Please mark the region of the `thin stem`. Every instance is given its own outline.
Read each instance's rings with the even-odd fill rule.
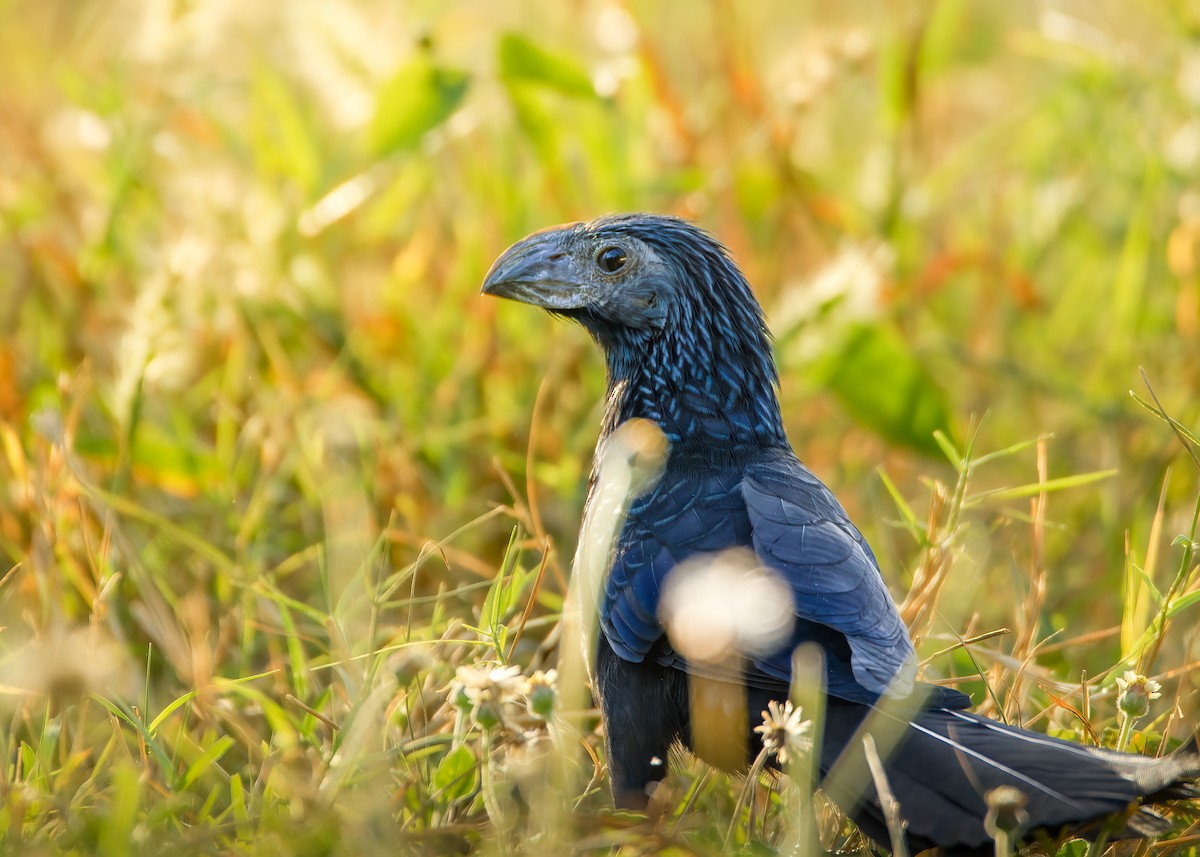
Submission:
[[[728,851],[734,833],[743,808],[746,804],[753,788],[757,785],[759,776],[765,764],[767,756],[767,751],[765,747],[758,754],[746,776],[735,807],[735,812],[728,828],[723,846],[723,851]]]
[[[994,841],[994,849],[995,857],[1011,857],[1013,849],[1010,834],[1006,831],[1002,830],[997,832]]]
[[[1121,712],[1121,723],[1116,750],[1120,752],[1124,751],[1131,733],[1135,720],[1132,716],[1124,712]]]

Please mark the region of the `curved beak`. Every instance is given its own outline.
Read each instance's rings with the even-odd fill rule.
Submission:
[[[581,309],[589,304],[590,288],[567,246],[576,223],[535,233],[510,246],[494,263],[484,279],[481,293],[511,299],[552,310]]]

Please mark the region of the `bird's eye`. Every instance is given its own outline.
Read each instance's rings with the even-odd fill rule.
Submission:
[[[625,251],[619,247],[615,246],[611,246],[601,249],[596,256],[596,263],[603,272],[609,274],[613,274],[619,272],[627,264],[627,255]]]

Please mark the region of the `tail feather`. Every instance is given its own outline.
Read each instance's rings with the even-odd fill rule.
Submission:
[[[1114,818],[1120,826],[1108,834],[1113,838],[1134,838],[1158,835],[1170,828],[1170,821],[1142,804],[1200,796],[1191,782],[1200,777],[1200,754],[1181,751],[1159,759],[1081,746],[961,711],[934,709],[921,712],[911,724],[890,720],[884,712],[871,731],[906,730],[884,766],[890,787],[897,797],[913,849],[940,846],[947,855],[991,851],[991,839],[984,826],[987,793],[1000,785],[1015,787],[1027,796],[1028,833],[1094,835]],[[823,761],[826,770],[842,751],[862,758],[861,739],[855,734],[866,713],[861,707],[831,705],[826,717],[826,748]],[[860,783],[862,794],[831,794],[871,836],[887,838],[883,817],[873,785]]]

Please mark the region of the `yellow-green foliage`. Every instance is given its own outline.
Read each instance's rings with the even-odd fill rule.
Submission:
[[[651,209],[695,218],[725,241],[756,286],[776,333],[785,421],[801,457],[833,487],[874,544],[934,678],[957,681],[988,713],[1071,737],[1153,752],[1198,722],[1197,441],[1200,380],[1200,17],[1195,4],[981,2],[517,2],[0,0],[0,851],[33,853],[448,854],[475,847],[487,853],[762,853],[789,843],[792,792],[739,786],[684,761],[665,792],[662,821],[610,815],[588,713],[544,720],[553,685],[518,679],[551,667],[605,381],[597,352],[579,329],[477,295],[486,268],[506,244],[539,227],[616,210]],[[1145,718],[1121,721],[1114,680],[1131,668],[1163,683]],[[1196,852],[1196,812],[1178,811],[1175,838]],[[836,843],[841,821],[819,803],[826,846]]]

